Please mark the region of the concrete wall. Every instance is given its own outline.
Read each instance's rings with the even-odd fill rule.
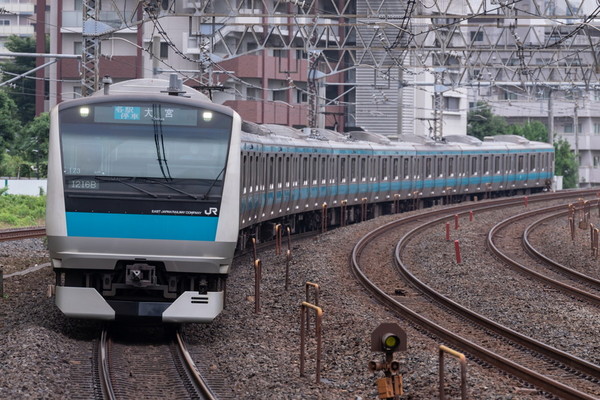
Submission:
[[[0,187],[8,187],[8,194],[14,194],[38,196],[40,193],[40,188],[42,188],[45,195],[46,194],[47,183],[46,179],[19,179],[1,178]]]

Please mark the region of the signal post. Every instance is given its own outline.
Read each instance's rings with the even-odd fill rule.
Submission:
[[[394,360],[394,353],[398,351],[407,351],[407,337],[406,332],[394,323],[382,323],[372,332],[371,339],[371,351],[385,352],[385,361],[370,361],[368,365],[369,369],[373,372],[378,371],[383,371],[385,376],[377,380],[378,395],[380,399],[392,399],[397,400],[399,396],[403,395],[402,376],[398,373],[400,365],[399,362]]]

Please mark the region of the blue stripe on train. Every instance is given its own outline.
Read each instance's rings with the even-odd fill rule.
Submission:
[[[122,214],[66,212],[67,235],[79,237],[98,237],[132,239],[152,239],[175,240],[206,241],[215,241],[219,217],[189,216],[156,215]]]

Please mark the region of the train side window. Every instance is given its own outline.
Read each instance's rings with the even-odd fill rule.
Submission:
[[[340,160],[340,182],[342,183],[346,183],[347,179],[346,177],[347,175],[346,162],[346,158],[344,157],[343,156]]]
[[[517,171],[522,172],[524,171],[524,156],[520,155],[519,157],[518,155],[518,160]]]
[[[494,170],[495,174],[500,174],[501,172],[500,160],[500,156],[495,156],[494,159]]]
[[[350,171],[350,176],[351,182],[356,182],[357,178],[357,165],[356,158],[352,157],[354,158],[351,158]]]
[[[404,158],[403,161],[403,171],[404,179],[410,179],[409,160],[408,158]]]
[[[274,183],[275,178],[274,173],[274,157],[272,156],[268,156],[267,167],[267,182],[265,183],[269,186],[267,186],[270,190],[274,189]]]
[[[474,176],[474,175],[478,175],[477,166],[477,158],[475,157],[471,157],[471,172],[470,174]]]
[[[399,159],[396,157],[394,157],[392,163],[392,175],[394,180],[398,180],[399,178]]]
[[[387,158],[383,158],[382,161],[382,179],[383,181],[387,181],[388,179],[388,160]]]
[[[285,159],[285,187],[288,188],[290,187],[290,182],[291,168],[290,170],[291,162],[290,157],[288,154]]]
[[[534,154],[533,153],[530,157],[530,169],[533,173],[534,172],[537,170],[536,159],[536,155]]]
[[[309,185],[308,184],[308,165],[309,167],[308,161],[308,157],[304,157],[302,158],[301,175],[301,181],[303,186]]]
[[[489,175],[490,171],[489,166],[489,157],[485,156],[483,158],[483,169],[482,173],[486,175]]]
[[[279,155],[277,158],[277,167],[275,171],[273,172],[276,174],[276,178],[277,188],[280,189],[283,187],[283,182],[285,174],[285,170],[283,168],[283,158]]]
[[[414,178],[416,179],[420,179],[421,177],[421,158],[416,158],[415,162],[415,166],[414,171],[415,175]]]
[[[377,162],[379,158],[380,157],[372,157],[370,160],[369,177],[369,181],[373,182],[374,181],[378,181],[379,179],[377,166]]]
[[[425,177],[427,178],[431,178],[432,176],[432,159],[430,158],[426,158],[425,161]]]
[[[337,179],[337,163],[339,159],[339,156],[332,156],[334,155],[330,156],[330,176],[329,183],[331,184],[335,184]]]
[[[362,182],[366,182],[367,170],[366,166],[367,166],[365,158],[360,158],[360,177]]]
[[[438,157],[437,162],[437,175],[438,177],[442,177],[444,176],[444,172],[443,165],[444,158],[440,157]]]
[[[454,175],[454,157],[450,157],[448,160],[448,172],[447,170],[448,176],[453,177]]]

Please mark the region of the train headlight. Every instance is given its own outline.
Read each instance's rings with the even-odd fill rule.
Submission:
[[[213,113],[210,111],[204,111],[202,114],[202,116],[203,120],[207,122],[211,121],[213,117]]]
[[[83,106],[79,108],[79,112],[81,117],[86,118],[89,116],[90,112],[90,111],[89,107],[85,106]]]

